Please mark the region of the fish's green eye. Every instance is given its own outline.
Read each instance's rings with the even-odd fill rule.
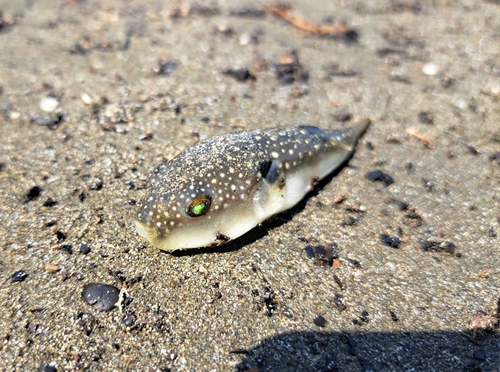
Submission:
[[[198,217],[204,215],[209,209],[211,204],[211,200],[210,197],[206,196],[202,196],[195,198],[188,207],[188,208],[187,212],[189,216],[194,217]]]

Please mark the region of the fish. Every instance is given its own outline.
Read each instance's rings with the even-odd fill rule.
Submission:
[[[371,123],[366,119],[346,129],[323,129],[313,126],[303,125],[282,129],[257,130],[225,134],[208,139],[182,152],[171,160],[155,167],[148,176],[148,194],[142,202],[135,223],[137,233],[160,250],[171,251],[217,246],[236,239],[274,215],[291,208],[303,199],[317,183],[347,161],[353,153],[360,137]]]

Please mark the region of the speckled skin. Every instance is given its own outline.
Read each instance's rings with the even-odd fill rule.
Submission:
[[[280,130],[259,130],[221,135],[207,140],[183,152],[169,162],[160,165],[153,169],[149,177],[150,193],[143,202],[136,223],[138,232],[156,246],[167,251],[222,244],[243,234],[270,216],[294,205],[308,192],[317,181],[331,172],[349,156],[357,141],[370,122],[366,120],[344,131],[323,131],[315,127],[306,126]],[[199,195],[208,196],[212,202],[209,210],[203,216],[193,217],[187,213],[188,206]]]

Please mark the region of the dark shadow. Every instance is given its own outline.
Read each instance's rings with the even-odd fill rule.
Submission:
[[[267,371],[312,371],[317,372],[350,371],[439,371],[443,372],[472,371],[500,371],[500,334],[490,333],[476,339],[472,338],[471,332],[452,332],[442,331],[389,333],[361,332],[330,332],[308,331],[306,332],[294,332],[279,334],[263,341],[251,349],[239,349],[228,352],[246,355],[234,370],[240,372],[249,370],[262,372]],[[249,345],[240,345],[244,348]]]
[[[219,246],[170,252],[163,251],[164,253],[179,257],[210,253],[224,253],[238,250],[245,246],[254,242],[260,239],[268,234],[268,232],[290,221],[294,216],[302,211],[306,206],[309,199],[314,196],[317,196],[333,178],[337,176],[347,166],[347,164],[352,157],[352,153],[344,162],[331,173],[316,184],[313,190],[306,194],[302,200],[292,208],[271,217],[270,218],[238,238],[225,244]]]

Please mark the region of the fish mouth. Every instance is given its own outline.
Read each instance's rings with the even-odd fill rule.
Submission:
[[[162,250],[172,252],[172,251],[192,249],[217,246],[225,244],[241,236],[262,222],[262,218],[255,214],[255,211],[247,206],[243,208],[234,207],[234,209],[225,213],[217,218],[208,219],[203,222],[198,224],[193,220],[181,226],[177,226],[173,229],[164,231],[152,225],[148,225],[142,221],[138,220],[134,220],[136,230],[139,235],[144,238],[152,245]]]
[[[148,226],[142,222],[138,220],[134,221],[137,233],[142,237],[151,242],[155,241],[158,235],[156,229],[153,228]]]

